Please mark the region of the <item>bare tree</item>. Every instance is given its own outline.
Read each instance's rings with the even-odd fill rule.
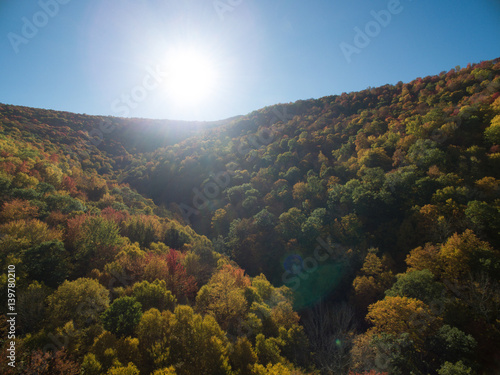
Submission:
[[[316,364],[322,374],[334,375],[347,374],[350,363],[350,353],[354,336],[354,331],[356,327],[355,316],[353,308],[345,302],[330,307],[326,302],[321,302],[302,316],[302,321],[310,342],[311,348],[314,354]]]

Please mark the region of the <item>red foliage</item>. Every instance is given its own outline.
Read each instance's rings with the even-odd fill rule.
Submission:
[[[7,174],[14,175],[17,168],[15,164],[13,162],[7,161],[3,161],[5,162],[0,162],[0,170],[2,170],[7,173]]]
[[[57,227],[59,225],[65,225],[67,220],[68,215],[64,214],[59,211],[52,211],[49,215],[46,220],[49,225],[53,227]]]
[[[75,245],[82,226],[87,219],[87,215],[79,215],[72,218],[67,221],[67,229],[65,235],[65,242],[68,248],[74,248]]]
[[[490,149],[490,153],[499,153],[500,151],[500,145],[493,145]]]
[[[229,273],[235,280],[236,285],[241,288],[243,288],[251,285],[251,281],[247,274],[246,276],[245,274],[245,270],[244,269],[235,267],[229,264],[226,264],[223,268],[223,270]]]
[[[58,163],[59,159],[59,155],[55,154],[51,154],[53,155],[50,155],[49,160],[53,163]]]
[[[79,365],[75,362],[68,358],[66,351],[63,349],[54,353],[50,352],[43,352],[40,350],[33,352],[29,358],[27,366],[24,370],[26,374],[53,375],[76,375],[80,373]]]
[[[182,260],[182,253],[171,248],[168,254],[157,254],[149,253],[144,260],[143,277],[152,283],[155,279],[166,280],[167,288],[179,299],[183,297],[193,298],[197,290],[197,284],[195,278],[187,273],[181,262]]]
[[[101,216],[108,220],[113,221],[121,227],[121,224],[130,218],[130,214],[126,211],[118,211],[108,206],[101,211]]]
[[[70,195],[75,196],[78,192],[76,185],[76,184],[73,179],[69,176],[64,176],[62,181],[62,185],[65,190],[69,191]]]

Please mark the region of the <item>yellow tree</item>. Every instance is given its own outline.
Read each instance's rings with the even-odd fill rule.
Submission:
[[[360,273],[354,280],[353,283],[356,304],[362,309],[366,309],[367,306],[379,299],[383,296],[383,292],[391,285],[394,277],[392,272],[386,264],[387,262],[377,256],[375,250],[371,250],[367,255]]]
[[[395,297],[387,297],[369,306],[366,318],[373,326],[369,332],[380,334],[385,333],[396,335],[407,332],[415,344],[416,348],[422,348],[425,340],[428,336],[434,333],[442,324],[442,319],[434,315],[429,306],[418,299],[397,296]]]
[[[225,331],[231,327],[234,328],[242,318],[244,319],[248,306],[244,296],[244,288],[250,284],[250,279],[243,274],[243,270],[235,268],[227,264],[219,271],[213,275],[208,284],[202,287],[199,292],[196,299],[198,311],[210,314],[215,317],[217,321]]]

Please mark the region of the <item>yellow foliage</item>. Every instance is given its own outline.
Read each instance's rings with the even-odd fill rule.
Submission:
[[[434,315],[428,305],[418,299],[396,296],[398,297],[385,297],[384,300],[379,301],[369,306],[366,318],[373,326],[369,331],[373,333],[385,333],[397,335],[404,333],[408,333],[418,349],[424,345],[425,338],[435,331],[442,323],[442,319]]]

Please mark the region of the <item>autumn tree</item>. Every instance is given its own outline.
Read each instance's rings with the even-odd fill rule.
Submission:
[[[51,320],[55,326],[60,326],[69,321],[72,320],[77,328],[85,326],[98,320],[99,316],[109,305],[109,294],[108,290],[93,279],[82,278],[72,281],[65,281],[53,294],[48,297],[48,308],[51,315]]]
[[[199,312],[212,314],[223,329],[233,331],[245,316],[248,306],[244,296],[244,288],[250,285],[250,279],[244,275],[244,271],[233,267],[229,265],[225,265],[222,269],[213,275],[209,282],[200,289],[196,298],[197,308]]]
[[[410,337],[418,348],[422,348],[426,339],[435,332],[441,325],[442,318],[436,316],[424,302],[413,298],[401,297],[387,297],[369,306],[366,318],[373,326],[370,332],[377,333],[384,333],[398,335],[402,333],[408,333]]]
[[[141,282],[135,283],[132,288],[132,296],[141,304],[143,312],[155,307],[161,311],[167,309],[173,310],[176,303],[176,299],[166,287],[166,282],[163,280],[155,280],[152,284],[145,280]]]
[[[383,296],[383,292],[389,287],[393,279],[393,275],[385,261],[376,255],[376,249],[372,249],[366,256],[359,275],[354,279],[353,284],[356,304],[364,309],[370,304],[381,298]]]

